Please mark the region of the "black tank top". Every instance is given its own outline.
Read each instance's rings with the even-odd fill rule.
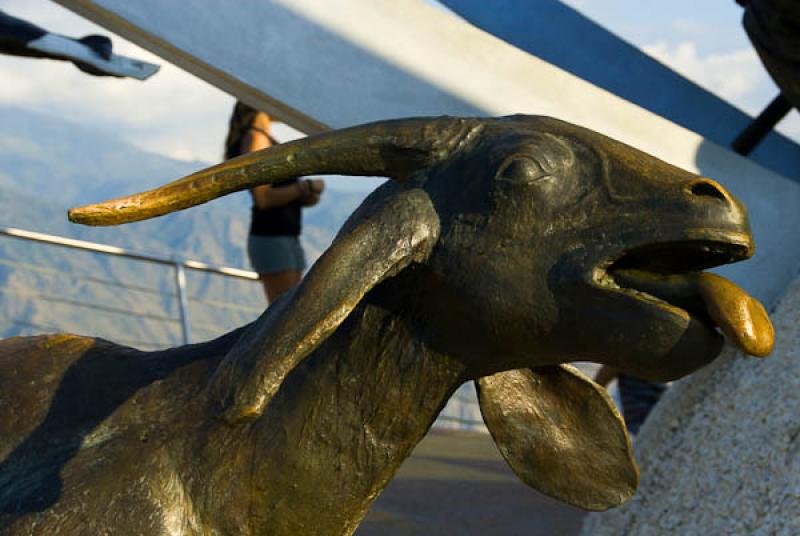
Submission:
[[[301,232],[301,211],[302,207],[299,201],[293,201],[293,202],[283,206],[262,210],[253,205],[250,232],[251,235],[262,236],[299,236]],[[298,182],[298,178],[294,178],[273,185],[279,187],[293,184]]]

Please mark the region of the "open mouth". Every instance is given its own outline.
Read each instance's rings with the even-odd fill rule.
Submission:
[[[640,247],[628,252],[616,260],[608,267],[607,271],[612,272],[628,270],[635,270],[660,274],[676,274],[699,271],[721,265],[733,263],[749,258],[752,250],[748,244],[740,242],[724,242],[716,240],[691,240],[682,242],[671,242]]]
[[[597,282],[605,288],[626,294],[641,302],[673,310],[677,308],[703,322],[719,328],[731,342],[748,354],[762,356],[769,354],[774,342],[774,331],[764,308],[758,301],[732,282],[720,276],[702,270],[747,259],[752,255],[751,242],[732,237],[730,241],[707,239],[690,240],[649,245],[627,252],[598,273]]]

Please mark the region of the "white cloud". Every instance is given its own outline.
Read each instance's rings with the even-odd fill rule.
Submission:
[[[729,52],[700,55],[694,42],[686,41],[673,45],[662,41],[642,48],[645,52],[666,65],[726,100],[733,102],[751,112],[757,111],[757,104],[750,101],[758,92],[763,79],[763,68],[753,48],[744,48]]]
[[[800,113],[794,108],[785,119],[779,123],[776,129],[777,130],[796,141],[800,141]]]
[[[709,25],[705,22],[690,18],[676,18],[671,24],[672,31],[677,35],[690,36],[696,39],[702,39],[709,31]]]
[[[644,51],[661,62],[705,88],[753,115],[758,115],[778,93],[778,89],[767,74],[756,53],[752,48],[745,48],[729,52],[703,55],[699,54],[695,42],[687,41],[671,46],[662,41],[655,44],[642,47]],[[777,125],[776,130],[796,141],[800,141],[800,114],[793,110],[789,115]]]
[[[67,62],[0,56],[0,104],[24,106],[61,117],[95,125],[108,130],[140,147],[175,158],[215,162],[221,158],[222,145],[233,100],[230,96],[144,50],[58,6],[39,0],[16,1],[0,2],[0,8],[11,15],[26,19],[49,30],[76,37],[91,33],[100,33],[112,36],[115,53],[131,56],[161,65],[161,70],[147,81],[88,76]]]

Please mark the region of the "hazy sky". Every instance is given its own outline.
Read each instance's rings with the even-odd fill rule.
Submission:
[[[179,159],[213,162],[220,159],[222,142],[233,101],[232,97],[112,34],[115,52],[161,64],[161,71],[146,82],[87,76],[68,63],[0,56],[0,105],[19,105],[77,121],[90,123],[124,138],[143,148]],[[568,0],[567,3],[678,71],[750,113],[757,113],[778,92],[760,64],[741,27],[741,8],[730,0]],[[90,33],[110,33],[47,0],[0,0],[0,9],[50,30],[72,36],[80,36]],[[781,130],[800,141],[800,120],[794,111],[793,116],[781,125]]]

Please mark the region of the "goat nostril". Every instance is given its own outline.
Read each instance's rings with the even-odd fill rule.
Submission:
[[[723,201],[728,201],[728,198],[723,188],[715,182],[707,179],[702,179],[697,181],[696,181],[689,186],[688,191],[692,194],[698,196],[711,197]]]

